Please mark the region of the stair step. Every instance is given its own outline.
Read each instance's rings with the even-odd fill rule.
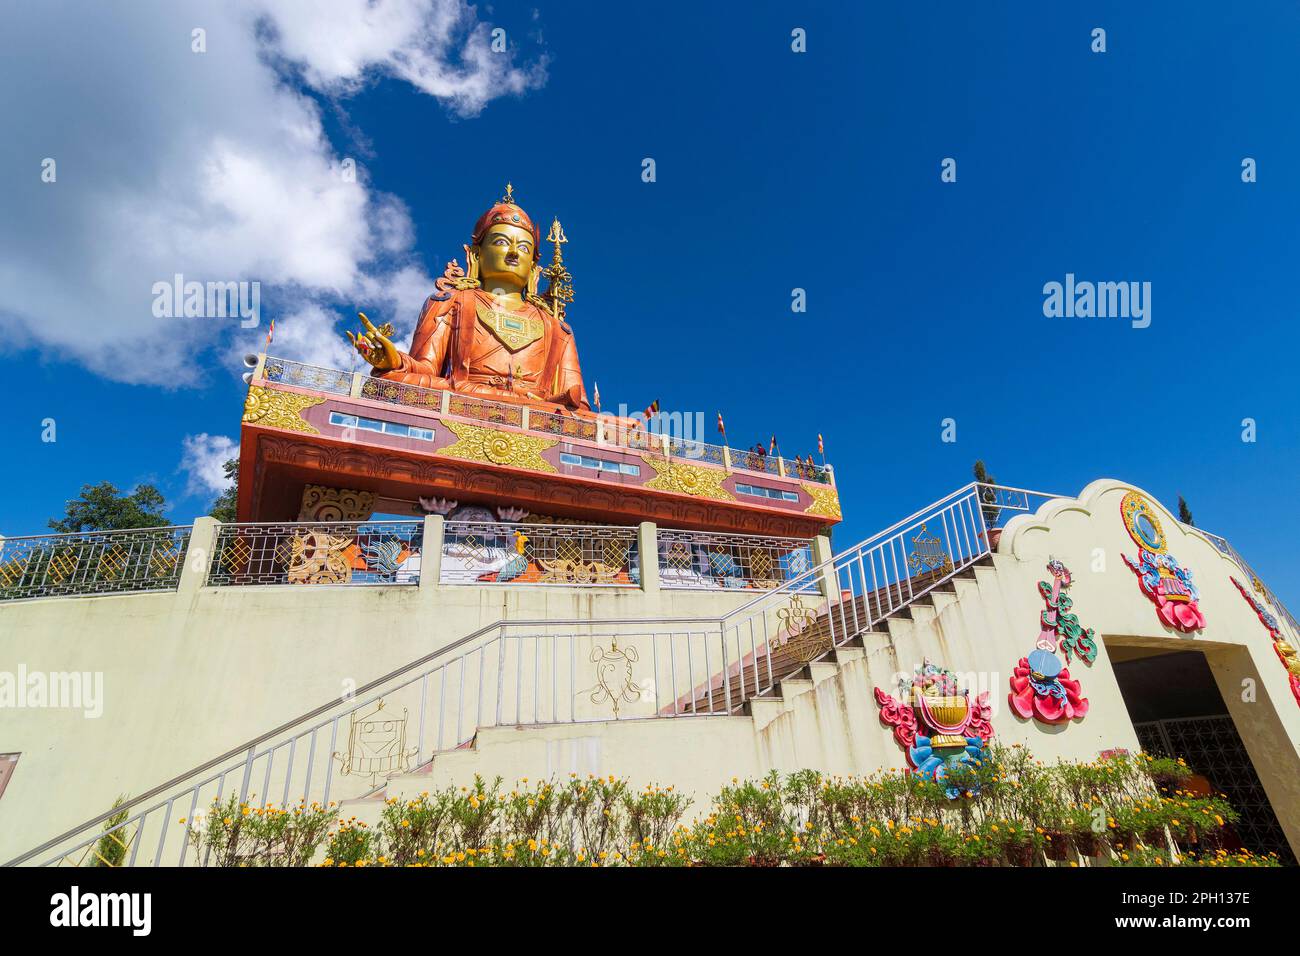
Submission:
[[[804,681],[814,683],[807,657],[811,655],[833,665],[844,662],[837,655],[835,647],[865,649],[865,637],[893,639],[891,631],[913,627],[919,608],[921,618],[935,619],[942,609],[958,599],[956,580],[974,578],[976,567],[992,564],[991,558],[986,556],[952,575],[942,569],[927,571],[906,580],[831,605],[797,635],[797,643],[790,640],[760,648],[757,659],[751,659],[723,685],[719,685],[687,705],[685,711],[695,713],[726,712],[729,698],[732,709],[742,713],[745,700],[756,695],[766,697],[777,694],[783,681]],[[938,600],[931,593],[931,588],[944,592]]]

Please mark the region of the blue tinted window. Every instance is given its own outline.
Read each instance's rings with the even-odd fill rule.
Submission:
[[[338,412],[331,412],[329,420],[331,425],[374,431],[402,437],[412,437],[431,442],[435,436],[434,430],[399,423],[387,422],[350,415]]]
[[[562,452],[559,457],[561,464],[601,471],[639,476],[640,470],[638,465],[601,459],[593,457]]]

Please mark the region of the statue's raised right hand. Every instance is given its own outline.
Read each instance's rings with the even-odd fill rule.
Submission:
[[[357,313],[366,330],[362,333],[354,333],[350,331],[346,333],[353,346],[362,357],[377,371],[389,371],[399,368],[401,364],[401,354],[388,337],[394,332],[390,324],[386,324],[379,328],[375,327],[363,313]]]

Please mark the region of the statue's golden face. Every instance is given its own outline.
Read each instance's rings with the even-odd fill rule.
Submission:
[[[490,292],[500,289],[504,291],[517,291],[526,285],[535,261],[536,251],[532,233],[521,227],[505,224],[496,224],[489,228],[480,242],[478,249],[480,276],[483,288]]]

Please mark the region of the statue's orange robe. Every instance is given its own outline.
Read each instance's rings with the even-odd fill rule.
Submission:
[[[459,290],[444,300],[428,298],[413,335],[410,352],[399,352],[401,363],[396,369],[372,375],[414,385],[484,395],[518,402],[559,405],[581,411],[590,411],[572,330],[548,311],[528,303],[511,314],[541,319],[545,329],[541,337],[513,353],[478,316],[478,306],[494,309],[494,298],[481,290]]]

